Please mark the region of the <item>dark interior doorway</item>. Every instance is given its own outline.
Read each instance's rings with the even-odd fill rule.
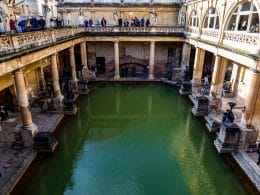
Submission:
[[[96,57],[97,72],[98,73],[100,74],[105,73],[105,57]]]

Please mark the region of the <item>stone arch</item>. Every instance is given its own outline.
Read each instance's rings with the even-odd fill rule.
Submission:
[[[223,28],[225,32],[227,29],[227,27],[231,19],[232,15],[237,7],[241,4],[248,2],[249,2],[253,3],[256,8],[258,13],[259,20],[260,22],[260,2],[256,0],[248,1],[250,0],[239,0],[233,4],[227,11],[226,13],[227,13],[222,25],[223,25]]]
[[[201,24],[200,28],[203,29],[204,27],[205,21],[206,23],[206,18],[208,14],[211,9],[215,9],[218,17],[219,23],[219,28],[218,28],[219,30],[221,25],[222,25],[220,21],[220,14],[218,13],[220,13],[217,7],[214,7],[213,6],[209,7],[206,11],[205,13],[204,11],[204,13],[201,20],[203,21],[201,22],[200,26]]]
[[[188,18],[187,25],[189,27],[195,27],[193,26],[190,25],[192,17],[194,12],[196,12],[197,20],[197,26],[196,27],[199,28],[200,23],[200,19],[198,13],[199,12],[195,9],[193,9],[190,14]]]

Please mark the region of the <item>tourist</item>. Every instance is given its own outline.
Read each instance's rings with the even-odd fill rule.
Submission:
[[[12,19],[12,15],[10,15],[9,25],[10,27],[10,31],[13,33],[15,30],[15,21],[16,20]]]
[[[135,19],[131,18],[131,24],[130,24],[132,28],[134,25],[134,20]]]
[[[91,28],[93,24],[93,20],[91,18],[89,21],[89,25]]]
[[[99,28],[100,24],[99,20],[98,19],[96,22],[96,26],[98,26]]]
[[[129,23],[127,19],[125,19],[124,22],[124,27],[128,27],[129,25]]]
[[[102,27],[106,27],[106,23],[107,23],[104,17],[103,17],[101,21],[101,25]]]
[[[141,27],[144,27],[145,25],[145,21],[144,17],[142,17],[141,22]]]
[[[4,27],[1,17],[0,19],[0,36],[3,32],[4,34]]]
[[[223,116],[222,121],[224,123],[233,123],[233,122],[235,118],[233,112],[231,110],[227,109]]]
[[[208,86],[209,82],[208,76],[207,74],[204,78],[204,86]]]
[[[150,26],[150,22],[148,18],[146,21],[146,25],[147,27]]]
[[[257,165],[260,165],[260,143],[259,143],[257,151],[258,156],[258,160]]]
[[[88,27],[89,23],[87,19],[85,19],[84,22],[84,26],[87,27]]]
[[[135,27],[139,27],[140,26],[140,22],[138,18],[136,16],[134,20],[134,25]]]
[[[41,15],[39,22],[40,29],[45,29],[46,22],[45,21]]]
[[[118,20],[118,26],[121,27],[122,27],[122,21],[123,23],[121,16]]]

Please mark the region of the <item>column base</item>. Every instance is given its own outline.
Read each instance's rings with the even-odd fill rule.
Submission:
[[[88,69],[83,67],[82,74],[82,79],[85,80],[91,80],[96,78],[96,76],[95,72],[93,72]]]
[[[195,94],[199,94],[200,93],[201,83],[201,79],[193,79],[192,82],[192,93]]]
[[[214,111],[218,113],[222,111],[222,98],[215,97],[209,96],[209,111]]]
[[[245,126],[245,121],[242,119],[240,123],[238,123],[238,125],[241,131],[240,141],[239,144],[239,148],[245,150],[247,152],[256,152],[257,148],[257,144],[256,144],[258,136],[258,131],[257,131],[253,129],[247,128],[246,124]]]
[[[114,78],[114,80],[120,80],[120,76],[119,75],[115,75]]]
[[[87,86],[87,81],[85,80],[80,80],[72,81],[71,79],[70,83],[70,87],[72,91],[72,93],[76,94],[85,95],[89,93],[89,90]]]
[[[221,127],[220,128],[220,133],[218,137],[214,142],[214,144],[216,148],[219,153],[229,153],[234,152],[238,149],[240,136],[240,128],[234,123],[222,123]]]
[[[149,75],[148,78],[150,80],[154,80],[154,75]]]
[[[191,95],[188,97],[190,97],[194,104],[193,108],[191,109],[191,113],[192,112],[194,116],[205,116],[207,115],[209,110],[208,109],[209,101],[207,97],[201,96],[195,96],[195,97]]]
[[[46,110],[50,113],[55,114],[62,114],[63,112],[63,101],[64,97],[62,96],[57,96],[57,97],[49,99],[50,100],[47,100],[48,109]]]
[[[18,125],[16,128],[16,133],[20,134],[22,141],[24,147],[31,147],[32,149],[34,142],[34,138],[35,136],[38,132],[38,127],[34,124],[33,124],[26,126],[22,125]]]

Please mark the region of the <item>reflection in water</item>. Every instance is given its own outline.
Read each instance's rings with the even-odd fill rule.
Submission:
[[[91,95],[79,99],[79,111],[76,117],[67,117],[60,126],[58,135],[60,144],[54,154],[48,156],[33,170],[34,174],[23,190],[23,194],[86,194],[97,195],[101,194],[112,195],[121,194],[125,195],[132,194],[209,194],[246,194],[241,182],[237,180],[231,169],[221,157],[217,155],[206,130],[190,113],[190,105],[185,99],[177,94],[177,90],[159,85],[96,85],[91,87]]]

